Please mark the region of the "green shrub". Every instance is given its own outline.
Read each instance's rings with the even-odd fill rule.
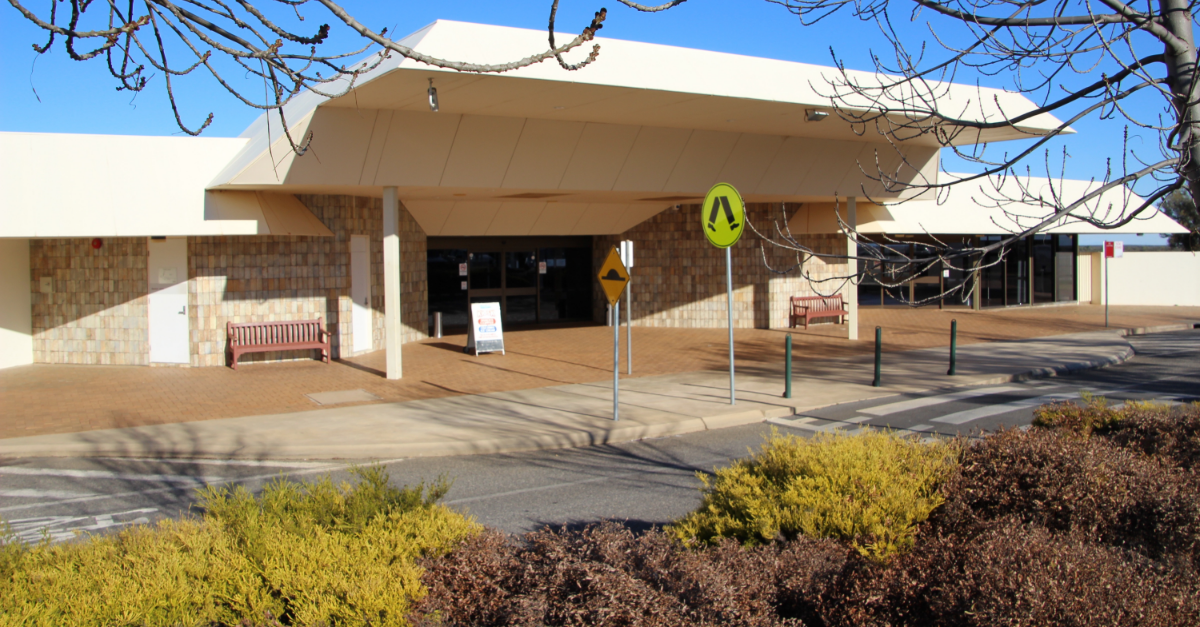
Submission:
[[[734,538],[749,546],[768,542],[779,536],[843,539],[851,542],[862,554],[882,559],[908,548],[914,528],[943,502],[938,487],[955,470],[958,444],[922,444],[915,440],[877,432],[855,437],[838,434],[823,434],[807,439],[773,433],[758,454],[716,471],[713,478],[697,473],[704,485],[701,507],[669,527],[684,543],[713,543],[721,538]]]
[[[478,525],[434,502],[446,492],[445,483],[401,489],[391,487],[382,468],[358,471],[358,484],[334,486],[328,478],[304,485],[282,480],[271,483],[257,499],[243,489],[208,489],[201,498],[205,511],[202,520],[165,521],[154,527],[134,528],[115,536],[94,536],[82,542],[21,548],[0,563],[6,570],[0,583],[0,625],[44,626],[101,625],[406,625],[405,613],[425,594],[415,560],[422,555],[436,555],[478,531]]]

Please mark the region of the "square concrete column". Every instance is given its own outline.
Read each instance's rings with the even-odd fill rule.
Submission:
[[[857,245],[854,237],[851,233],[847,238],[847,247],[848,255],[853,258],[847,259],[847,275],[853,279],[847,283],[846,303],[847,308],[848,340],[858,340],[858,286],[856,281],[858,268],[857,253]],[[852,196],[847,198],[847,225],[852,230],[857,228],[857,210],[856,197]]]
[[[385,187],[383,191],[383,251],[385,306],[385,343],[387,379],[400,379],[402,375],[401,348],[402,344],[401,269],[399,226],[399,203],[396,187]]]

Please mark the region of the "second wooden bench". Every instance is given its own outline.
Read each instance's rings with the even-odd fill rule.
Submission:
[[[795,328],[799,320],[804,319],[804,328],[806,329],[813,318],[838,317],[838,325],[843,323],[842,317],[848,315],[841,293],[829,296],[795,296],[790,298],[791,310],[789,324],[790,328]]]

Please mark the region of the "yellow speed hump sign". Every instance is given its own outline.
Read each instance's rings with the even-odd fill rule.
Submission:
[[[601,286],[607,297],[610,305],[615,305],[629,282],[629,274],[621,259],[617,248],[613,247],[601,268],[598,276]]]
[[[745,204],[740,194],[733,186],[726,183],[718,183],[711,188],[706,196],[701,209],[702,228],[709,242],[719,248],[729,248],[740,239],[745,225]]]

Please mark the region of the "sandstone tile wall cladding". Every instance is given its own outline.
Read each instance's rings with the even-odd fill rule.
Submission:
[[[148,274],[148,244],[145,238],[106,238],[99,249],[92,248],[91,238],[30,240],[33,346],[35,363],[80,364],[147,365],[149,361],[147,312]],[[41,292],[42,277],[51,278],[50,293]]]
[[[383,349],[384,321],[382,226],[382,200],[373,198],[327,195],[301,195],[297,197],[333,232],[335,237],[281,236],[235,237],[189,237],[192,366],[226,366],[226,322],[292,320],[322,317],[331,333],[332,357],[348,356],[353,342],[349,237],[358,234],[370,237],[371,291],[373,350]],[[400,222],[403,342],[415,341],[427,337],[427,284],[426,235],[402,205]],[[248,354],[239,359],[239,363],[313,358],[310,352],[292,351]]]
[[[700,205],[683,205],[678,210],[669,209],[619,236],[599,236],[594,239],[594,263],[597,271],[611,248],[622,239],[634,240],[635,260],[631,282],[634,322],[640,326],[709,328],[725,326],[727,317],[724,251],[711,246],[700,230]],[[812,284],[796,271],[781,275],[772,272],[764,265],[761,241],[748,227],[739,242],[732,248],[735,326],[743,328],[782,328],[788,325],[789,296],[845,291],[841,281]],[[847,240],[842,234],[793,234],[798,241],[818,252],[844,254]],[[775,221],[780,219],[779,204],[747,204],[747,212],[751,223],[763,233],[772,232]],[[815,280],[844,276],[846,264],[812,258],[805,260],[805,269]],[[767,244],[765,249],[772,268],[783,269],[796,264],[796,255]],[[597,285],[594,295],[596,321],[603,321],[607,300]]]

